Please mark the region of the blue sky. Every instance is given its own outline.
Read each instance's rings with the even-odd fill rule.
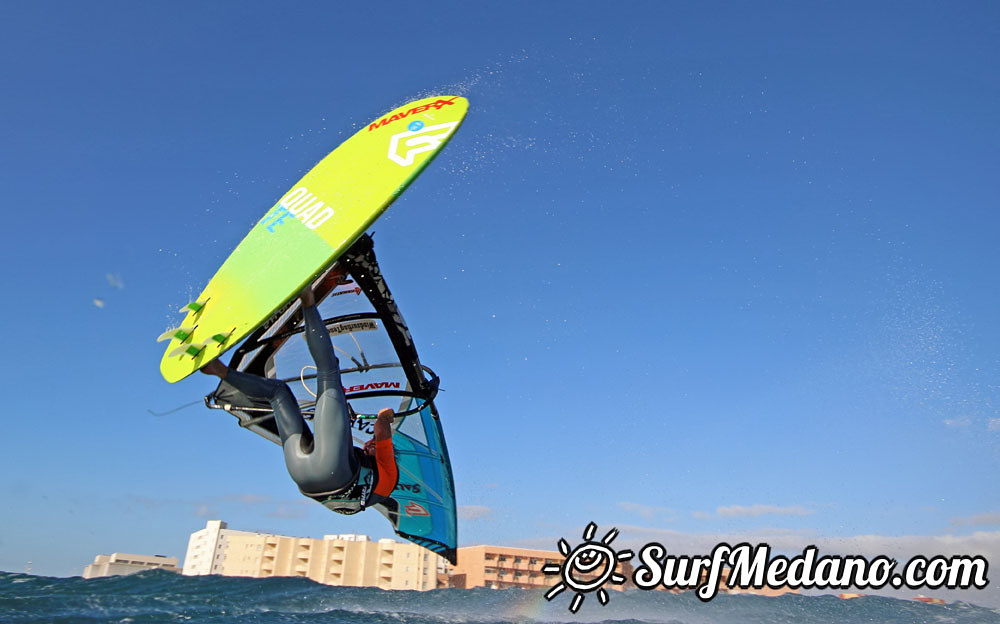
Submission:
[[[219,517],[235,528],[311,536],[349,532],[388,535],[381,517],[339,518],[297,495],[277,448],[198,405],[162,417],[150,415],[197,400],[215,386],[200,376],[170,386],[159,377],[157,335],[180,318],[171,311],[195,295],[251,226],[314,163],[369,120],[412,99],[441,92],[470,98],[470,115],[450,145],[375,227],[379,260],[426,362],[443,377],[439,405],[452,454],[461,513],[459,541],[554,547],[556,538],[578,536],[587,522],[618,526],[633,540],[664,539],[677,548],[739,536],[789,545],[819,542],[834,548],[950,548],[1000,554],[1000,329],[998,194],[998,9],[990,3],[717,4],[713,3],[380,3],[378,10],[317,3],[61,3],[8,4],[0,11],[2,184],[9,205],[4,255],[7,430],[2,439],[0,570],[75,575],[97,554],[115,551],[184,555],[188,534]]]

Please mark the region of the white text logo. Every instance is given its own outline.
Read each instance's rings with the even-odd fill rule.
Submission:
[[[408,130],[391,136],[388,152],[388,157],[398,164],[405,167],[413,165],[418,154],[437,149],[451,133],[458,124],[458,121],[427,126],[421,121],[414,121],[408,126]]]
[[[334,213],[333,208],[327,206],[304,186],[291,191],[283,197],[274,211],[266,218],[268,231],[273,233],[275,228],[283,223],[285,218],[293,216],[299,219],[308,229],[315,229],[327,221]]]

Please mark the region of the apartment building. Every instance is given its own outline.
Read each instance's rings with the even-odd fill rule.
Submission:
[[[550,587],[562,581],[561,574],[545,574],[542,570],[546,564],[562,565],[565,559],[559,552],[481,545],[458,549],[457,565],[449,567],[446,587],[467,588],[484,587],[496,589]],[[770,596],[799,592],[786,588],[770,589],[730,590],[726,584],[730,570],[723,569],[720,593],[741,593]],[[616,573],[628,580],[622,584],[606,583],[605,589],[622,591],[635,588],[632,578],[635,568],[629,561],[617,562]],[[679,593],[679,590],[667,590],[659,586],[657,590]],[[702,580],[707,576],[707,572],[702,572]]]
[[[260,533],[233,530],[229,529],[227,523],[219,520],[212,520],[207,522],[206,527],[191,534],[184,563],[183,575],[199,575],[222,574],[224,560],[229,540],[237,537],[261,535]]]
[[[450,567],[444,559],[414,544],[385,539],[374,541],[363,535],[327,535],[322,539],[294,537],[229,529],[224,521],[208,521],[206,528],[191,534],[183,571],[187,575],[211,574],[260,578],[299,576],[327,585],[366,587],[423,591],[442,587],[461,588],[485,587],[494,589],[551,587],[562,580],[561,574],[544,574],[545,565],[562,566],[565,558],[560,552],[499,546],[482,545],[458,548],[456,565]],[[616,573],[628,580],[623,584],[607,583],[605,589],[622,591],[632,587],[633,565],[626,561],[616,563]],[[790,591],[785,588],[776,590],[751,590],[743,592],[765,595],[778,595]],[[731,593],[723,582],[720,593]],[[729,571],[723,570],[724,580]]]
[[[488,587],[496,589],[546,587],[553,585],[559,581],[559,575],[545,575],[541,569],[547,564],[561,565],[564,558],[559,552],[508,547],[479,545],[459,548],[457,552],[457,564],[449,568],[449,586],[456,588]]]
[[[223,521],[210,521],[205,529],[192,534],[184,568],[184,574],[214,574],[251,577],[296,576],[309,578],[319,583],[342,586],[366,586],[390,589],[429,590],[441,586],[439,579],[445,573],[445,561],[438,556],[414,544],[400,543],[390,539],[374,541],[363,535],[326,535],[323,539],[305,538],[229,530]]]
[[[180,572],[177,558],[158,555],[153,556],[125,553],[114,553],[110,555],[96,555],[94,562],[85,567],[82,576],[86,579],[120,575],[126,575],[153,569],[161,569],[173,572]]]

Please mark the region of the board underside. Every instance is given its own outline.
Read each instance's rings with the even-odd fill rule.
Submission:
[[[286,193],[259,221],[227,259],[197,299],[201,309],[189,311],[179,327],[186,331],[184,339],[171,338],[159,367],[167,382],[177,382],[228,350],[263,323],[352,245],[427,165],[452,136],[467,112],[468,100],[458,96],[434,96],[405,104],[367,125],[323,159]]]

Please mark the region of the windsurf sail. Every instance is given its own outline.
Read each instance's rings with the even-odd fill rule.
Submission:
[[[437,553],[455,564],[457,540],[456,508],[453,475],[439,415],[434,403],[439,381],[435,372],[420,363],[413,340],[376,262],[372,238],[365,234],[328,270],[347,274],[346,280],[319,279],[318,308],[331,336],[340,363],[342,382],[351,412],[355,445],[360,446],[373,435],[374,416],[385,406],[397,410],[392,435],[399,473],[398,485],[389,500],[374,506],[387,518],[399,536]],[[315,401],[315,369],[304,339],[301,305],[295,299],[249,336],[234,353],[230,368],[285,381],[294,393],[307,420],[312,418]],[[278,430],[268,402],[244,395],[223,381],[204,401],[210,408],[223,409],[236,417],[241,426],[279,445]]]

